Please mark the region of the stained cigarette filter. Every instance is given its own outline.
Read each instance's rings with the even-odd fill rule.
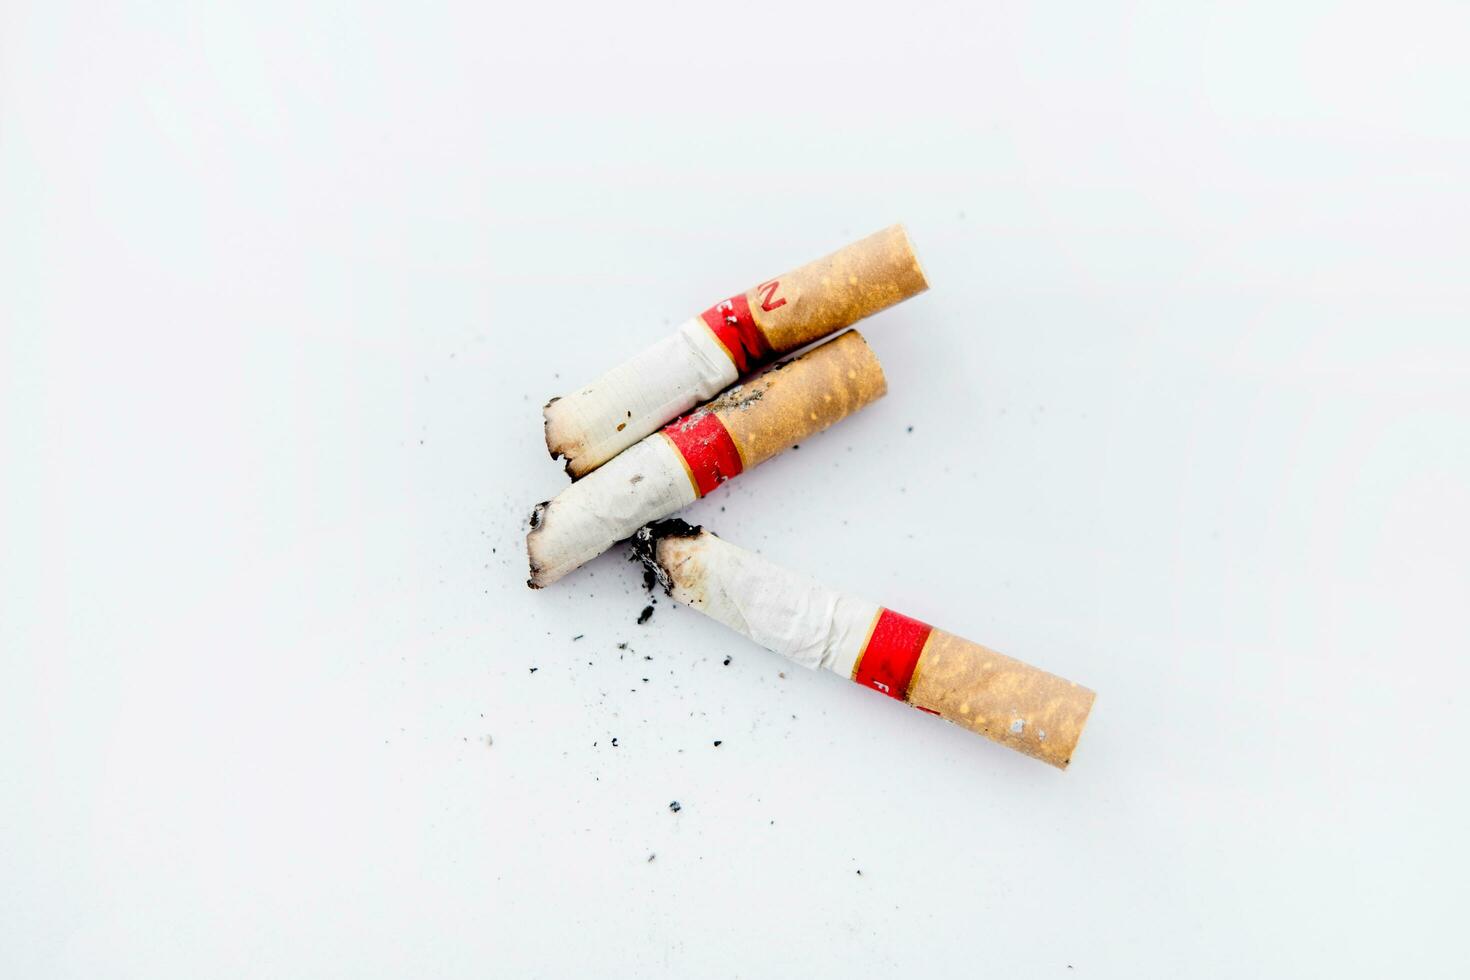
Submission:
[[[646,438],[533,511],[527,542],[531,587],[547,586],[634,533],[642,524],[668,516],[729,480],[864,407],[886,393],[886,383],[878,360],[860,334],[850,331],[726,393]]]
[[[803,347],[926,289],[927,282],[903,226],[894,225],[818,260],[771,279],[716,304],[684,323],[673,333],[576,392],[553,399],[544,408],[546,444],[553,458],[565,458],[567,473],[576,479],[594,470],[657,429],[772,360]]]
[[[714,618],[761,645],[807,667],[828,669],[882,694],[959,725],[1063,770],[1069,764],[1095,698],[1093,691],[877,604],[840,593],[725,541],[707,531],[674,518],[639,529],[633,549],[674,598]]]

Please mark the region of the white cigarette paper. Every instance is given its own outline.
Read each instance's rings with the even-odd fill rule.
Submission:
[[[867,601],[843,594],[674,518],[641,528],[634,540],[634,552],[672,596],[760,644],[808,668],[829,670],[1057,767],[1068,766],[1095,697],[1092,691],[989,649]]]

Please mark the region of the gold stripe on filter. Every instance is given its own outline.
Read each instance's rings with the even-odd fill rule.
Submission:
[[[929,285],[903,225],[894,225],[823,257],[761,284],[745,293],[753,320],[776,354],[791,352],[927,289]]]
[[[725,426],[740,455],[743,468],[748,470],[866,406],[886,393],[886,382],[880,363],[863,337],[856,331],[851,331],[722,395],[708,406]]]
[[[918,661],[906,698],[908,703],[937,714],[954,723],[1059,768],[1067,768],[1096,696],[1091,690],[963,638],[936,629],[931,632]]]

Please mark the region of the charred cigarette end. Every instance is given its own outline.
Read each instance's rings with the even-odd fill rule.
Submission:
[[[672,596],[674,584],[668,568],[659,560],[660,545],[665,539],[695,538],[705,532],[701,526],[692,525],[678,518],[671,518],[648,524],[639,529],[632,542],[633,555],[655,578],[666,594]]]
[[[548,454],[555,461],[561,461],[569,478],[575,479],[583,473],[575,467],[575,463],[582,450],[581,442],[575,436],[570,436],[564,431],[570,426],[562,410],[557,407],[557,403],[562,401],[561,395],[550,399],[543,408],[543,431]]]
[[[531,589],[539,589],[545,584],[542,580],[543,569],[535,554],[535,550],[530,541],[542,524],[544,515],[550,501],[543,501],[535,506],[529,518],[529,531],[527,536],[529,573],[527,584]]]

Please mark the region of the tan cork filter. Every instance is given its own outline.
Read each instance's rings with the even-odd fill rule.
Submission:
[[[980,645],[937,629],[931,632],[914,672],[906,699],[910,704],[935,712],[952,722],[1054,766],[1067,768],[1096,696],[1093,691]]]
[[[903,225],[893,225],[831,254],[765,282],[745,293],[753,319],[775,354],[796,350],[927,289],[928,283]]]
[[[886,382],[880,363],[863,337],[857,331],[850,331],[804,355],[722,395],[708,406],[724,425],[736,447],[744,469],[751,468],[850,415],[886,394]]]

